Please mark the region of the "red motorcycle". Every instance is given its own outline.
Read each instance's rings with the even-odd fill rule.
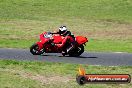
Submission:
[[[64,39],[62,35],[61,37],[61,35],[49,32],[45,32],[41,34],[40,35],[40,40],[41,41],[37,42],[30,47],[30,52],[34,55],[40,55],[44,53],[60,53],[62,52],[62,48],[60,48],[56,45],[61,44],[62,40]],[[75,44],[73,49],[70,50],[67,54],[67,55],[72,56],[80,56],[84,51],[84,46],[87,41],[88,43],[88,39],[85,37],[81,36],[77,36],[75,37],[76,43],[77,44]],[[71,42],[69,41],[68,40],[66,44],[69,46],[71,45]],[[63,53],[62,55],[64,56]]]

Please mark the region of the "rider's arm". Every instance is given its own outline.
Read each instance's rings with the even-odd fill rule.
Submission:
[[[74,38],[74,34],[73,34],[69,31],[68,30],[67,36],[72,36],[70,37]]]
[[[53,32],[55,33],[50,33],[53,34],[61,34],[58,32]]]

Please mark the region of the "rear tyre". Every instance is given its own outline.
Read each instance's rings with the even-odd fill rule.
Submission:
[[[84,46],[82,45],[81,44],[78,48],[78,55],[80,56],[84,51]]]
[[[81,45],[80,46],[68,52],[69,56],[76,57],[81,55],[84,51],[84,47],[85,46]]]
[[[39,48],[38,44],[33,44],[30,48],[30,52],[34,55],[40,55],[44,53],[44,49],[38,50]]]

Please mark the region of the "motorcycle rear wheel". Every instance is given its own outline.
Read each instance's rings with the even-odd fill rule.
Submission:
[[[44,53],[44,49],[38,50],[39,47],[38,44],[33,44],[30,48],[30,52],[34,55],[40,55]]]
[[[81,55],[84,51],[84,47],[85,46],[81,45],[80,46],[70,51],[69,50],[69,54],[68,52],[69,56],[73,57],[77,57]]]

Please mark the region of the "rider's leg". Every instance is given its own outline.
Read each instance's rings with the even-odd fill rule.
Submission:
[[[76,43],[74,38],[70,37],[69,40],[70,38],[70,44],[67,48],[67,53],[74,48]]]
[[[63,38],[62,44],[58,46],[61,48],[62,48],[62,53],[66,53],[65,54],[69,52],[70,50],[74,48],[75,42],[75,41],[72,37],[68,36],[66,36],[64,40]]]

